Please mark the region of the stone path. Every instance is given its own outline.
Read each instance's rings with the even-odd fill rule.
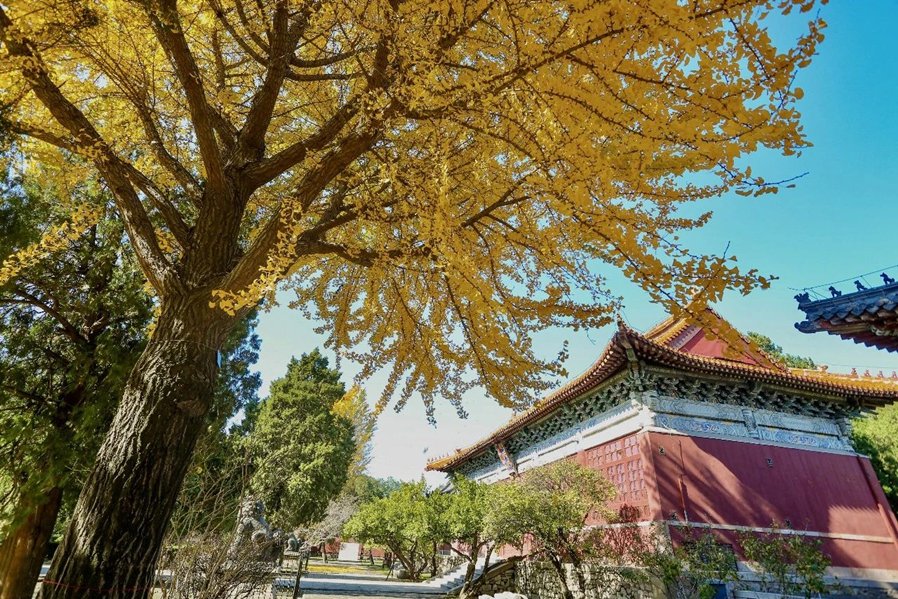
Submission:
[[[332,598],[342,596],[372,596],[409,597],[417,598],[426,597],[431,598],[443,596],[446,592],[438,587],[430,587],[425,584],[399,581],[394,579],[384,580],[383,576],[378,577],[365,575],[357,576],[326,574],[307,574],[301,578],[301,588],[308,597],[313,594],[326,595]],[[288,589],[292,591],[294,579],[290,577],[278,577],[276,583],[279,589]]]

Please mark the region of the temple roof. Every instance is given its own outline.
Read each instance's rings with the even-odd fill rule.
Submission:
[[[840,295],[811,302],[807,294],[798,295],[799,307],[806,315],[806,320],[795,325],[798,330],[805,333],[825,332],[891,352],[898,351],[898,283],[893,281],[882,286],[869,289],[860,289],[853,293]],[[835,295],[839,291],[832,291]]]
[[[873,408],[898,401],[898,374],[887,379],[881,372],[878,377],[834,374],[823,370],[790,369],[777,362],[736,330],[710,308],[691,314],[687,307],[686,316],[669,318],[645,333],[640,333],[618,320],[618,329],[601,355],[587,370],[508,422],[488,436],[467,447],[428,462],[427,470],[450,471],[494,444],[506,440],[525,427],[543,419],[562,405],[580,397],[626,369],[630,363],[655,365],[689,373],[774,386],[849,401],[865,408]]]

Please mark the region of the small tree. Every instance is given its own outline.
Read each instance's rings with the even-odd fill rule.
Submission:
[[[688,526],[683,529],[681,542],[672,543],[667,534],[657,531],[647,536],[641,550],[637,550],[634,554],[636,563],[645,569],[650,576],[663,585],[666,595],[672,599],[712,599],[717,591],[714,583],[724,583],[736,580],[735,555],[728,545],[722,544],[714,534],[708,532],[700,533]]]
[[[309,549],[341,535],[344,526],[358,511],[360,507],[359,499],[351,493],[344,492],[329,502],[324,517],[313,525],[297,528],[294,532],[302,541],[302,549]]]
[[[400,488],[388,496],[363,505],[359,511],[344,527],[344,534],[365,543],[373,543],[387,547],[407,570],[412,580],[420,580],[421,575],[428,566],[434,543],[440,541],[441,531],[440,514],[446,503],[445,497],[438,493],[428,493],[423,480],[417,483],[403,483]]]
[[[614,496],[614,488],[601,473],[582,466],[571,460],[561,460],[528,472],[512,483],[494,486],[491,500],[492,507],[486,519],[486,534],[498,543],[509,543],[523,550],[526,541],[531,541],[533,553],[545,555],[556,571],[565,599],[573,599],[573,594],[568,585],[564,563],[572,562],[581,589],[586,587],[583,565],[588,556],[588,548],[584,542],[584,529],[590,516],[604,514],[606,502]]]
[[[818,539],[809,539],[801,535],[772,533],[745,533],[740,535],[739,542],[744,552],[746,560],[754,564],[766,590],[784,595],[801,595],[809,599],[831,589],[824,579],[825,570],[831,563],[830,558],[821,551],[822,540]],[[778,524],[774,523],[774,528],[780,528]]]
[[[491,509],[492,487],[471,480],[458,474],[451,480],[455,491],[445,497],[446,507],[441,519],[443,541],[448,543],[452,551],[466,561],[466,569],[463,584],[459,594],[460,599],[476,594],[479,584],[488,572],[492,553],[496,545],[485,529],[485,522]],[[482,552],[485,552],[485,563],[481,574],[475,581],[476,563]]]

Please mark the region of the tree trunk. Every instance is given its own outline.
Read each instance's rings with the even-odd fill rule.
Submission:
[[[459,592],[459,599],[467,599],[474,595],[474,580],[476,568],[476,563],[477,553],[474,553],[473,559],[468,561],[462,586]]]
[[[61,505],[62,491],[59,487],[54,487],[47,493],[45,502],[36,506],[19,506],[19,509],[31,508],[27,517],[18,527],[10,531],[0,546],[0,599],[15,599],[30,598],[33,594]]]
[[[42,599],[70,599],[101,596],[109,598],[147,598],[154,583],[156,563],[186,471],[212,401],[217,365],[217,351],[234,320],[208,307],[208,292],[165,299],[152,339],[132,371],[119,408],[78,501],[69,526],[41,590]]]
[[[555,569],[562,589],[562,597],[565,599],[574,599],[574,593],[571,591],[567,582],[567,577],[563,562],[551,555],[549,557],[551,563]]]

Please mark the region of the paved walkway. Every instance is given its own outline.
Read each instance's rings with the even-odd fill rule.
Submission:
[[[306,596],[312,596],[313,594],[326,595],[332,599],[336,596],[378,596],[401,597],[438,597],[446,594],[444,590],[421,583],[404,582],[394,579],[384,580],[383,576],[378,577],[365,575],[356,576],[337,574],[307,574],[302,577],[300,586]],[[276,584],[279,589],[288,589],[292,590],[294,581],[292,577],[279,576],[276,580]]]
[[[424,583],[415,583],[402,581],[391,578],[386,581],[384,575],[368,574],[315,573],[302,575],[301,584],[304,599],[348,599],[361,596],[371,599],[393,599],[397,598],[420,599],[436,599],[446,593],[438,587],[430,586]],[[276,599],[288,599],[292,597],[295,574],[284,572],[275,579]],[[254,594],[253,599],[264,599],[275,598],[269,588]],[[50,565],[45,564],[41,572],[41,581]],[[40,585],[34,590],[36,595]]]

